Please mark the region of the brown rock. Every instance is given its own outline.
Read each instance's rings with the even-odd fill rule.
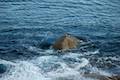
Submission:
[[[99,74],[93,73],[89,73],[91,74],[84,74],[83,76],[87,78],[90,78],[100,80],[120,80],[120,76],[119,75],[115,76],[107,76]]]
[[[120,80],[120,76],[118,75],[116,76],[109,77],[110,80]]]
[[[74,48],[76,48],[79,43],[82,42],[81,40],[77,39],[77,38],[72,36],[68,34],[66,34],[62,36],[53,44],[53,48],[56,50],[66,50]]]

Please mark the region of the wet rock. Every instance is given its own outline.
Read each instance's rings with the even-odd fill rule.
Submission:
[[[99,74],[93,73],[88,73],[90,74],[85,74],[83,75],[84,77],[89,78],[100,80],[120,80],[120,76],[119,75],[115,76],[107,76]]]
[[[43,49],[49,49],[55,40],[55,38],[51,32],[48,32],[46,36],[44,37],[46,38],[43,38],[40,44],[40,48]]]
[[[48,42],[43,42],[40,46],[41,49],[49,49],[52,44]]]
[[[120,75],[115,76],[109,77],[109,80],[120,80]]]
[[[0,64],[0,74],[4,73],[5,71],[6,73],[7,68],[4,64]]]
[[[49,49],[55,40],[56,39],[52,37],[48,37],[48,38],[41,42],[40,47],[42,49]]]
[[[64,50],[62,51],[70,49],[77,48],[77,47],[79,44],[80,43],[84,41],[80,40],[77,38],[68,34],[66,34],[57,39],[57,41],[53,44],[53,48],[56,50]]]

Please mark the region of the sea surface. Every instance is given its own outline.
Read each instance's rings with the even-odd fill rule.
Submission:
[[[120,74],[120,0],[0,0],[0,80],[95,80],[97,79],[84,77],[84,74],[93,73],[102,75],[109,76],[117,74]],[[59,53],[51,48],[50,47],[56,39],[66,33],[68,33],[79,38],[81,38],[86,42],[77,48],[70,51],[66,52]]]

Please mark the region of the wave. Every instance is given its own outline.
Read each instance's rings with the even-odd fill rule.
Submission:
[[[7,73],[3,73],[1,78],[0,79],[3,80],[27,80],[25,79],[34,80],[62,80],[60,79],[65,80],[71,80],[69,79],[76,80],[93,80],[94,78],[93,79],[89,78],[85,78],[83,75],[87,73],[93,73],[100,74],[108,76],[112,75],[111,74],[107,72],[101,70],[95,67],[90,64],[88,59],[84,58],[80,58],[81,54],[75,53],[67,53],[69,54],[65,54],[61,56],[60,54],[60,56],[56,55],[47,55],[36,57],[34,57],[30,60],[18,60],[12,61],[0,60],[0,64],[9,65],[11,65],[12,66],[7,68],[10,68],[8,72]],[[47,51],[44,53],[49,52],[50,54],[54,51],[48,52],[50,51]],[[90,54],[94,54],[97,52],[94,52]]]

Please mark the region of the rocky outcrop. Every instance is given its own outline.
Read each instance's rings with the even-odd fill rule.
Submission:
[[[66,34],[57,39],[57,41],[53,44],[53,48],[56,50],[66,50],[70,49],[77,48],[77,47],[79,44],[80,43],[83,41],[78,39],[77,38],[68,34]]]

